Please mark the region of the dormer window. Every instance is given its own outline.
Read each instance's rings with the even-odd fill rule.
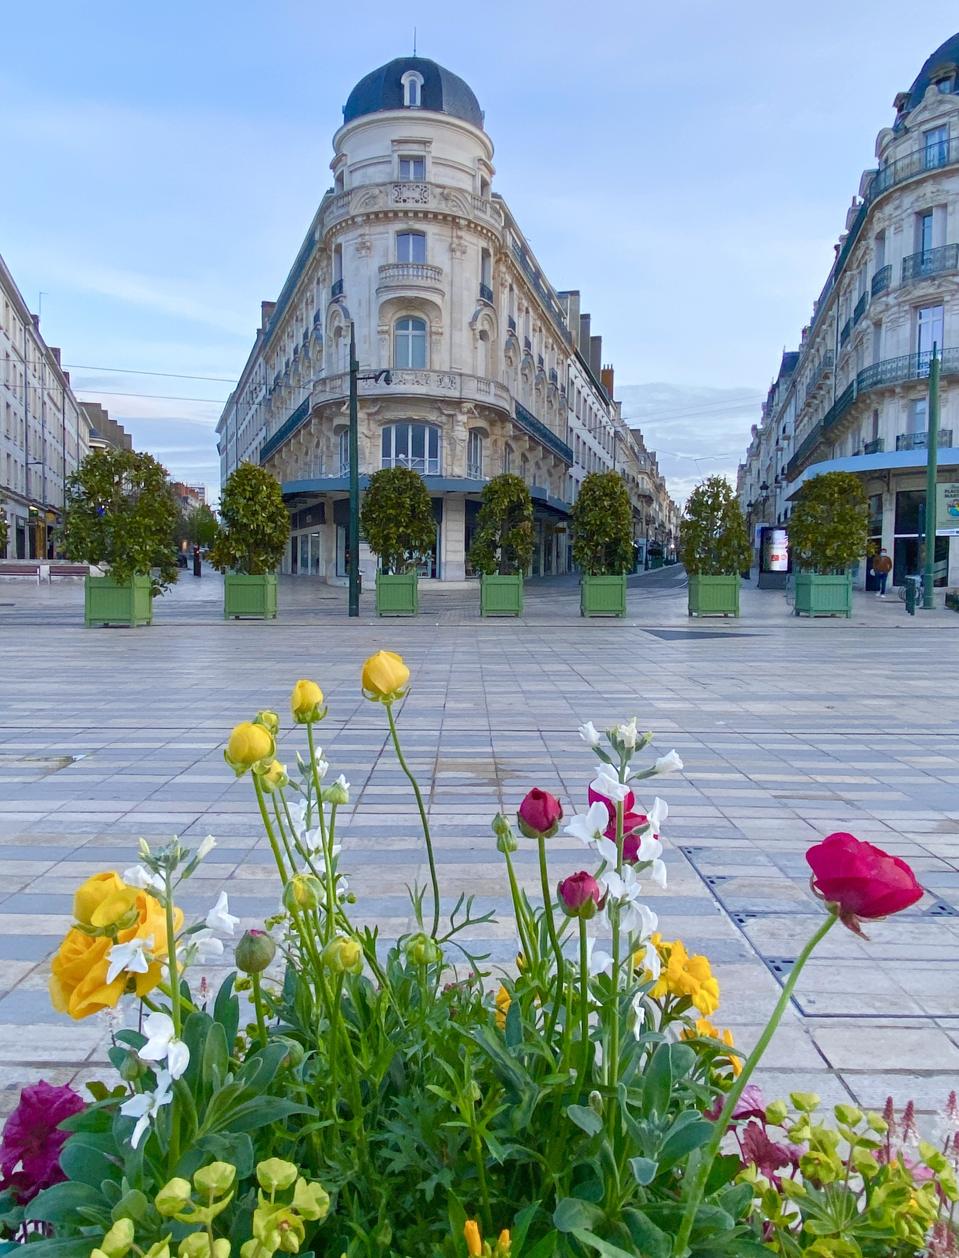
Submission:
[[[937,79],[935,84],[939,93],[947,94],[952,92],[954,83],[954,76],[952,73]]]
[[[404,94],[404,106],[410,108],[420,108],[422,103],[421,97],[423,82],[423,76],[415,71],[409,71],[402,76],[402,83]]]

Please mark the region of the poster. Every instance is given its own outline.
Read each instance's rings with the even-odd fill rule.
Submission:
[[[959,536],[959,482],[945,483],[940,482],[937,487],[937,517],[936,528],[937,536]]]

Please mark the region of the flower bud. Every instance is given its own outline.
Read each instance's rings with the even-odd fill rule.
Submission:
[[[167,1182],[154,1199],[154,1204],[159,1214],[163,1217],[172,1217],[181,1212],[188,1206],[191,1200],[191,1185],[185,1178],[175,1177]]]
[[[194,1173],[193,1182],[197,1190],[211,1196],[220,1196],[232,1189],[236,1176],[236,1168],[228,1163],[216,1161]]]
[[[511,1252],[511,1236],[508,1229],[503,1229],[498,1237],[496,1245],[493,1251],[493,1258],[510,1258]]]
[[[349,800],[349,784],[342,773],[331,785],[322,789],[321,794],[323,801],[339,806],[347,804]]]
[[[786,1118],[788,1111],[785,1101],[780,1100],[776,1100],[766,1105],[765,1116],[767,1124],[774,1126],[778,1126],[782,1124]]]
[[[266,1192],[283,1191],[293,1185],[299,1174],[295,1164],[275,1157],[259,1162],[256,1167],[256,1177],[261,1188]]]
[[[287,1049],[287,1053],[283,1060],[281,1068],[288,1069],[294,1069],[303,1063],[305,1056],[305,1050],[302,1044],[292,1038],[278,1037],[273,1042],[282,1043]]]
[[[264,726],[275,739],[279,731],[280,721],[278,714],[270,710],[262,710],[257,713],[253,723]]]
[[[230,1250],[230,1241],[224,1238],[214,1241],[212,1247],[208,1235],[205,1231],[198,1231],[189,1235],[180,1241],[177,1251],[179,1258],[229,1258]]]
[[[590,920],[603,905],[605,897],[597,880],[586,871],[581,871],[561,881],[557,888],[557,894],[561,907],[567,916]]]
[[[284,887],[283,896],[284,907],[291,912],[302,910],[312,910],[318,907],[323,901],[323,889],[319,879],[315,875],[298,873],[294,875]]]
[[[136,1082],[147,1072],[148,1068],[140,1059],[138,1055],[131,1050],[125,1056],[119,1070],[120,1077],[125,1082]]]
[[[224,758],[238,778],[262,761],[272,759],[275,753],[275,743],[273,737],[265,727],[251,722],[242,722],[234,727],[224,751]]]
[[[525,797],[518,810],[517,819],[520,830],[528,838],[534,839],[553,837],[563,816],[563,810],[559,801],[551,794],[538,788],[533,788]]]
[[[492,829],[497,838],[497,849],[503,853],[511,853],[517,850],[518,844],[508,819],[501,813],[497,813],[492,822]]]
[[[363,952],[361,944],[357,940],[337,935],[323,950],[321,955],[323,961],[330,970],[337,974],[350,973],[357,974],[362,970]]]
[[[591,1109],[598,1115],[602,1116],[604,1109],[604,1104],[602,1096],[598,1091],[594,1090],[588,1094],[588,1103]]]
[[[791,1092],[790,1098],[795,1108],[806,1113],[810,1113],[816,1110],[821,1103],[821,1099],[818,1094],[807,1092]]]
[[[407,958],[411,963],[419,965],[429,965],[442,961],[442,950],[433,939],[421,932],[412,936],[406,941],[405,950]]]
[[[474,1220],[468,1219],[464,1226],[464,1237],[469,1258],[481,1258],[482,1252],[482,1242],[478,1223]]]
[[[170,1258],[169,1242],[171,1238],[168,1234],[167,1236],[156,1242],[143,1254],[143,1258]]]
[[[363,665],[361,676],[361,684],[364,695],[372,701],[390,703],[404,696],[410,677],[410,671],[401,656],[393,652],[380,650],[368,658]]]
[[[257,774],[261,785],[267,793],[271,793],[275,790],[284,788],[289,782],[286,767],[274,758],[257,766],[252,770]]]
[[[100,1248],[108,1258],[124,1258],[133,1244],[135,1231],[133,1221],[127,1218],[121,1218],[114,1223],[101,1241]]]
[[[323,692],[317,684],[310,680],[300,679],[295,684],[291,695],[290,704],[293,718],[297,724],[311,724],[322,719],[326,712],[323,706]]]
[[[247,974],[259,974],[269,966],[276,954],[276,944],[270,935],[260,930],[252,929],[246,931],[237,944],[235,950],[235,961],[238,969]]]

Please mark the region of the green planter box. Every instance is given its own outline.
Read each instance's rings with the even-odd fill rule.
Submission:
[[[85,626],[117,624],[132,626],[152,624],[152,584],[150,576],[135,576],[127,583],[117,583],[108,576],[89,576],[85,577]]]
[[[582,574],[581,579],[581,616],[613,616],[624,617],[626,613],[626,574],[618,575],[592,575]]]
[[[481,574],[481,616],[520,616],[523,611],[523,574]]]
[[[721,575],[690,574],[688,578],[688,616],[739,616],[740,580],[739,574]]]
[[[823,616],[843,616],[850,619],[852,612],[852,573],[834,574],[800,573],[795,577],[795,601],[794,610],[796,615]]]
[[[414,615],[418,614],[418,574],[414,572],[399,574],[386,574],[376,572],[376,611],[379,616],[387,615],[391,616]]]
[[[224,618],[244,618],[277,619],[277,577],[273,573],[254,575],[232,573],[224,575]]]

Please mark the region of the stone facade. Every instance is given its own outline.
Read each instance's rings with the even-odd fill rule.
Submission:
[[[929,58],[910,90],[895,97],[896,121],[879,133],[876,145],[877,166],[864,172],[836,249],[836,258],[797,351],[785,353],[739,472],[739,496],[753,523],[787,524],[793,497],[806,478],[831,470],[848,470],[860,475],[870,500],[873,545],[885,547],[894,560],[893,583],[919,570],[927,451],[929,363],[934,345],[942,362],[939,456],[939,484],[959,481],[959,37],[955,35]],[[959,537],[940,526],[936,544],[937,584],[959,584]],[[871,584],[866,561],[859,565],[859,584]]]
[[[276,473],[290,507],[294,534],[283,569],[339,581],[345,578],[348,507],[349,338],[352,326],[359,365],[359,460],[361,475],[400,462],[424,474],[437,516],[437,546],[424,574],[452,582],[469,576],[468,552],[483,484],[504,469],[522,475],[531,488],[536,514],[534,573],[562,573],[570,567],[568,513],[585,466],[621,470],[633,496],[639,539],[650,497],[666,492],[651,455],[624,423],[613,395],[613,372],[601,365],[601,339],[591,335],[588,315],[580,315],[578,292],[558,292],[550,285],[505,201],[493,192],[493,147],[474,96],[463,82],[423,58],[403,58],[367,77],[350,95],[344,124],[333,138],[332,179],[277,302],[263,302],[257,342],[217,427],[223,481],[242,460],[257,461]],[[375,559],[363,549],[360,564],[367,580],[375,572]],[[409,80],[423,79],[422,94],[409,96]],[[439,81],[446,96],[429,98],[430,85]]]
[[[0,257],[0,509],[6,516],[8,537],[6,551],[0,550],[0,559],[39,559],[57,556],[57,531],[62,519],[65,482],[88,451],[90,425],[70,387],[69,376],[60,366],[60,350],[47,346],[40,333],[38,316],[32,315],[4,262]]]

